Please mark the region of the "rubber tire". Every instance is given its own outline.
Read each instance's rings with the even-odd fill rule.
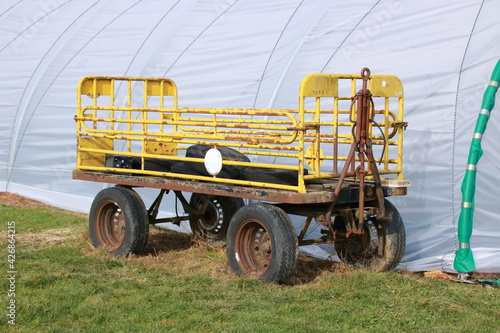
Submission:
[[[241,178],[245,180],[252,181],[285,185],[292,185],[296,186],[298,183],[298,172],[293,170],[277,169],[264,168],[252,167],[247,167],[241,171]],[[305,168],[304,173],[306,176],[308,173],[306,169]]]
[[[236,150],[226,147],[221,146],[216,148],[220,151],[223,160],[229,161],[250,162],[247,156],[241,153]],[[241,170],[245,167],[236,165],[223,165],[221,172],[216,176],[223,178],[227,178],[236,179],[240,178]],[[215,147],[211,145],[198,145],[191,145],[186,151],[186,157],[199,158],[204,158],[208,150]],[[208,176],[211,176],[206,169],[204,163],[198,162],[187,161],[187,165],[201,174]]]
[[[186,174],[191,175],[195,175],[199,176],[203,175],[201,174],[195,170],[188,166],[186,162],[180,162],[173,165],[172,166],[170,171],[173,173]]]
[[[144,169],[150,171],[166,172],[170,172],[172,165],[173,165],[179,162],[172,160],[167,160],[155,158],[145,158],[144,161]]]
[[[190,175],[203,176],[207,176],[207,174],[203,174],[194,169],[186,162],[180,162],[173,165],[172,164],[171,171],[173,173],[186,174]],[[216,176],[219,178],[231,178],[229,174],[223,170],[221,170],[221,172]]]
[[[361,268],[377,272],[381,272],[394,269],[400,262],[404,254],[406,243],[406,239],[405,230],[402,218],[393,204],[385,198],[384,202],[387,219],[382,222],[372,218],[372,221],[377,230],[378,240],[378,244],[383,246],[382,255],[370,256],[357,255],[353,256],[345,251],[345,242],[339,242],[334,245],[337,254],[341,261],[356,268]],[[334,222],[334,230],[340,230],[345,231],[343,217],[337,216]],[[365,234],[368,231],[365,228]]]
[[[242,198],[238,198],[219,196],[211,196],[203,194],[193,193],[190,200],[190,206],[197,209],[201,206],[203,198],[205,198],[210,201],[203,216],[198,216],[194,214],[189,214],[189,220],[192,231],[195,238],[201,239],[214,246],[221,247],[225,245],[228,226],[233,216],[240,208],[244,206],[244,202]],[[202,221],[202,217],[205,217],[206,219]]]
[[[297,236],[292,222],[288,215],[281,209],[272,205],[264,203],[258,203],[245,206],[239,209],[233,217],[228,227],[226,251],[229,265],[233,272],[239,275],[244,275],[257,278],[264,283],[287,283],[296,273],[299,252]],[[244,232],[256,227],[264,229],[256,232],[262,236],[262,231],[267,231],[267,238],[270,242],[270,259],[266,260],[268,263],[267,267],[261,270],[257,267],[258,263],[248,261],[244,252],[250,250],[261,251],[262,245],[258,247],[253,244],[260,244],[256,242],[252,242],[245,244],[240,238]]]
[[[146,208],[140,196],[132,189],[121,187],[111,187],[100,191],[94,199],[89,214],[89,231],[92,244],[95,248],[105,248],[110,254],[121,257],[131,254],[139,254],[147,242],[149,229],[149,222]],[[117,214],[121,214],[123,221],[124,234],[122,239],[113,239],[114,234],[111,218]]]

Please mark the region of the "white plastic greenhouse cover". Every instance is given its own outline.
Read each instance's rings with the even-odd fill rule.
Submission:
[[[75,165],[75,126],[74,122],[76,86],[80,78],[87,75],[104,75],[169,77],[179,85],[179,106],[220,107],[297,108],[299,83],[308,73],[359,73],[362,67],[369,67],[373,74],[393,74],[399,76],[405,87],[405,113],[409,126],[405,134],[405,178],[413,181],[407,196],[390,198],[403,216],[407,233],[407,249],[400,267],[415,271],[438,269],[451,270],[457,245],[456,230],[461,201],[460,188],[465,169],[469,146],[484,90],[500,54],[500,2],[476,0],[410,1],[359,0],[345,1],[310,0],[207,0],[203,1],[179,0],[105,0],[79,1],[57,0],[2,0],[0,4],[0,100],[2,119],[0,123],[0,190],[16,193],[65,208],[88,212],[92,199],[104,184],[72,180],[71,173]],[[498,143],[500,139],[500,110],[493,110],[483,141],[484,154],[478,166],[475,218],[471,242],[478,272],[500,272],[500,211],[497,206],[500,195],[500,157]],[[164,209],[173,211],[173,199]]]

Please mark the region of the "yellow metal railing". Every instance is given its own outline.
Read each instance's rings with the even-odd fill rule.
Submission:
[[[353,121],[355,114],[351,99],[361,87],[361,75],[312,74],[305,77],[300,88],[298,109],[178,108],[177,86],[171,79],[90,76],[82,79],[78,87],[76,120],[77,124],[78,150],[77,170],[109,172],[122,172],[123,169],[108,167],[105,163],[106,155],[111,154],[134,157],[140,160],[140,168],[127,170],[128,173],[146,175],[172,177],[283,189],[305,192],[307,182],[318,179],[339,177],[353,141]],[[234,148],[247,155],[253,162],[222,161],[227,165],[238,165],[276,169],[295,170],[298,174],[298,185],[283,185],[224,178],[187,175],[148,170],[144,168],[144,160],[150,158],[177,161],[193,161],[200,162],[204,160],[185,157],[182,152],[195,143]],[[371,75],[369,85],[374,104],[373,117],[368,130],[372,140],[373,150],[382,179],[403,179],[402,167],[403,115],[403,88],[399,79],[391,75]],[[361,161],[353,161],[347,176],[353,178],[356,166]]]

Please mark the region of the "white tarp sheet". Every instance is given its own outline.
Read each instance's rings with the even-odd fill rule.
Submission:
[[[340,1],[314,0],[208,0],[204,1],[174,0],[103,0],[81,1],[55,0],[3,0],[0,4],[0,104],[2,116],[0,123],[0,191],[14,192],[65,208],[88,211],[92,199],[104,184],[71,180],[71,173],[75,164],[75,94],[77,82],[85,75],[155,76],[172,78],[179,86],[179,106],[228,107],[297,108],[299,82],[308,73],[359,73],[362,67],[370,67],[372,74],[393,74],[400,77],[405,87],[407,129],[405,139],[405,177],[412,181],[408,196],[391,199],[403,216],[407,232],[407,249],[401,266],[416,271],[442,268],[451,271],[456,247],[456,228],[461,202],[460,188],[465,169],[469,144],[485,87],[500,54],[500,2],[476,0],[411,1],[367,0]],[[478,271],[500,272],[500,214],[495,203],[500,199],[499,146],[500,111],[494,109],[483,142],[484,155],[478,166],[474,231],[471,241]]]

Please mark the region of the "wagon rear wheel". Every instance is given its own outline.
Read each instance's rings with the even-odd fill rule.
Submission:
[[[89,215],[89,231],[91,240],[94,247],[99,248],[104,248],[110,253],[117,256],[125,256],[129,254],[137,254],[142,250],[147,241],[149,227],[149,223],[146,209],[142,200],[136,192],[131,189],[119,187],[115,187],[105,189],[98,193],[93,202],[91,208]]]
[[[227,239],[227,254],[229,265],[236,274],[246,275],[250,277],[256,278],[265,283],[271,282],[286,283],[295,274],[298,260],[298,242],[294,227],[288,215],[281,209],[271,205],[259,203],[246,206],[237,211],[229,225]]]
[[[236,198],[220,196],[211,196],[197,193],[193,193],[190,200],[190,205],[197,210],[205,210],[198,215],[196,214],[190,214],[190,225],[194,236],[198,238],[202,239],[215,246],[224,245],[225,243],[228,226],[231,219],[238,209],[244,206],[244,201],[240,198]]]
[[[364,233],[360,235],[351,234],[349,237],[337,236],[334,247],[337,254],[341,261],[357,268],[363,268],[379,272],[394,269],[400,262],[404,254],[406,241],[404,225],[401,216],[395,207],[387,200],[385,200],[386,220],[380,221],[372,217],[364,222]],[[338,235],[344,235],[346,230],[343,218],[339,216],[335,218],[334,225],[334,230],[338,231]]]

